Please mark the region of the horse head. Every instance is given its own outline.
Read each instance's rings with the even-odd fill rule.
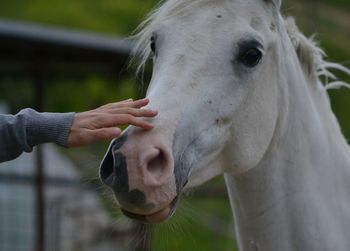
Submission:
[[[272,140],[278,120],[281,103],[278,82],[283,77],[280,72],[281,39],[279,31],[282,20],[279,13],[280,0],[254,0],[239,1],[209,0],[197,1],[167,0],[148,21],[140,34],[140,45],[143,58],[153,57],[153,73],[147,96],[151,101],[149,108],[159,110],[159,115],[152,121],[156,128],[147,132],[134,127],[127,128],[122,137],[113,141],[101,165],[100,174],[102,181],[114,191],[123,211],[127,216],[151,223],[162,222],[171,216],[174,211],[179,197],[184,190],[199,185],[220,174],[227,172],[238,174],[251,169],[262,159]]]

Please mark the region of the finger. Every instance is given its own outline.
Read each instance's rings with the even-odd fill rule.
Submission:
[[[113,109],[116,108],[127,108],[125,107],[134,108],[140,108],[145,106],[150,103],[148,98],[144,98],[146,99],[142,99],[134,101],[127,102],[121,103],[113,103],[109,108]]]
[[[90,142],[88,143],[93,143],[98,141],[107,140],[111,140],[120,136],[121,132],[122,131],[118,128],[114,128],[104,128],[92,130],[87,131],[86,140]]]
[[[96,109],[101,109],[105,110],[108,109],[112,109],[120,107],[124,107],[129,105],[133,103],[134,102],[132,98],[125,100],[118,102],[117,102],[106,104]]]
[[[116,121],[118,125],[131,125],[142,128],[148,130],[152,129],[154,126],[154,125],[147,121],[143,119],[135,117],[131,115],[127,114],[123,114],[115,116],[115,121]]]
[[[150,100],[148,98],[144,98],[144,99],[137,100],[133,102],[132,107],[135,108],[140,108],[145,106],[149,104]]]
[[[158,111],[153,110],[149,109],[133,109],[129,112],[134,116],[139,117],[150,117],[148,118],[154,117],[158,115]]]
[[[149,109],[130,108],[129,108],[119,108],[112,111],[108,111],[111,112],[107,115],[112,114],[116,114],[114,115],[121,114],[129,114],[138,117],[155,117],[158,113],[157,111]]]
[[[121,104],[134,102],[135,101],[131,98],[123,101],[117,102]]]

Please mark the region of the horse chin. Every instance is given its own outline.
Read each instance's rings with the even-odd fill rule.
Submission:
[[[128,217],[135,220],[145,223],[150,224],[159,224],[164,222],[170,218],[172,217],[176,210],[177,198],[175,198],[169,205],[162,209],[154,213],[150,214],[144,214],[146,215],[140,214],[136,214],[126,210],[122,209],[123,214]]]

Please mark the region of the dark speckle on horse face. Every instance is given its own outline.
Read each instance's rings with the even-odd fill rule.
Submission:
[[[276,23],[271,23],[270,26],[270,30],[274,32],[275,32],[277,28],[275,24]]]
[[[143,205],[145,202],[145,197],[144,193],[139,190],[135,189],[135,190],[130,191],[127,196],[128,197],[127,200],[130,204],[139,205]]]
[[[145,196],[143,192],[137,189],[135,189],[127,193],[117,194],[118,199],[123,205],[127,205],[127,206],[129,210],[132,209],[138,208],[148,211],[154,210],[155,206],[153,203],[150,203],[146,204],[146,201]]]
[[[152,210],[155,206],[151,203],[146,204],[145,194],[141,191],[136,189],[129,191],[128,177],[127,164],[125,155],[120,152],[114,152],[114,171],[113,178],[114,176],[112,188],[117,198],[122,205],[126,205],[128,209],[141,208],[147,210]],[[114,151],[120,148],[126,140],[126,136],[125,139],[122,139],[114,145],[113,150]]]
[[[128,181],[128,176],[127,169],[126,158],[122,153],[118,152],[117,152],[115,153],[114,154],[114,175],[113,188],[115,192],[119,193],[123,193],[128,192],[129,188]]]

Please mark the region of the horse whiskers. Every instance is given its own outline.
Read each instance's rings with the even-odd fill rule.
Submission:
[[[185,218],[182,211],[182,205],[179,209],[179,212],[175,214],[173,218],[172,218],[167,222],[154,227],[153,229],[153,233],[156,238],[158,239],[154,240],[158,243],[162,243],[162,250],[170,250],[168,249],[180,250],[180,247],[174,246],[174,242],[171,241],[172,238],[178,239],[182,237],[188,238],[191,234],[190,232],[186,231],[186,225],[191,225],[190,221],[188,221],[186,215]],[[167,237],[171,235],[171,238]]]
[[[145,224],[133,221],[134,220],[129,220],[136,226],[135,229],[135,234],[132,239],[133,239],[134,246],[146,249],[146,250],[150,250],[151,241],[152,237],[152,226]]]

